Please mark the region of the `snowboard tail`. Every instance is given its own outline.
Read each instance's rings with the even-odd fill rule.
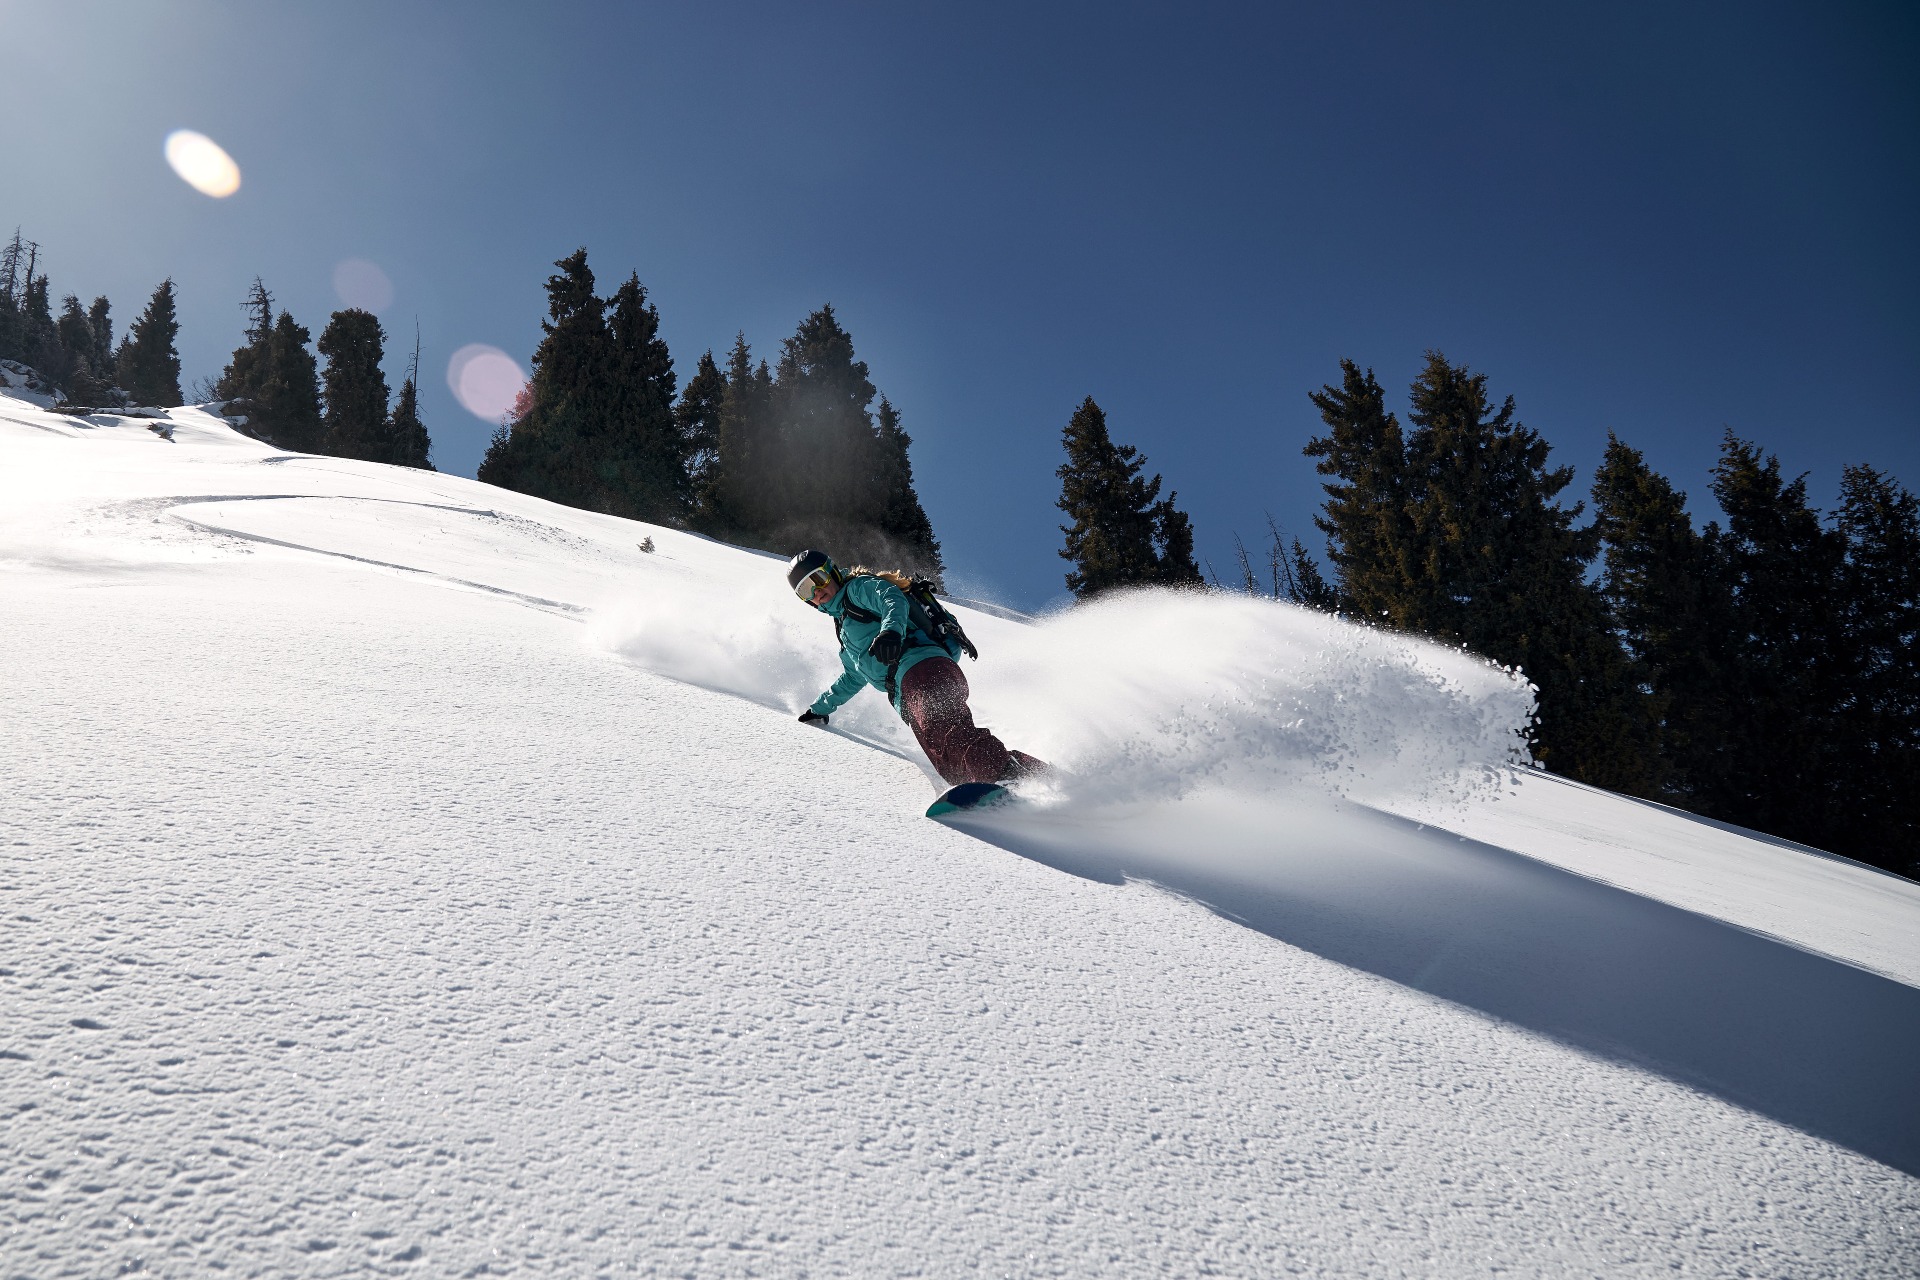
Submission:
[[[998,807],[1014,800],[1013,794],[1000,784],[972,782],[957,785],[949,789],[936,799],[926,812],[928,817],[935,818],[953,814],[973,812]]]

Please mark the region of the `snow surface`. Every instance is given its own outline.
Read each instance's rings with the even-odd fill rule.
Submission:
[[[830,635],[785,592],[777,561],[685,534],[565,509],[458,478],[272,451],[197,409],[172,410],[170,440],[133,417],[67,418],[0,391],[0,893],[0,1276],[487,1274],[807,1275],[1404,1274],[1907,1276],[1920,1269],[1920,888],[1861,866],[1547,777],[1504,769],[1530,704],[1521,682],[1464,656],[1259,601],[1145,594],[1041,620],[968,612],[984,660],[967,667],[983,721],[1064,769],[1025,809],[948,828],[919,816],[934,787],[902,726],[865,694],[821,733],[791,719],[834,670]]]

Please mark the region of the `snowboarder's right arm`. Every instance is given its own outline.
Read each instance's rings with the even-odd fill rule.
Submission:
[[[833,684],[811,704],[809,710],[818,715],[827,716],[842,705],[864,686],[866,682],[853,668],[843,653],[843,673]]]

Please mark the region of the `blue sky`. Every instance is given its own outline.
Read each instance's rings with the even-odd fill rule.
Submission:
[[[1400,395],[1430,346],[1485,372],[1587,483],[1611,427],[1710,511],[1705,482],[1724,426],[1760,442],[1829,501],[1843,464],[1867,461],[1920,488],[1920,10],[1909,4],[969,5],[6,3],[9,72],[0,80],[0,221],[41,242],[56,293],[108,294],[123,325],[167,274],[180,288],[185,377],[216,374],[240,338],[242,294],[256,273],[315,334],[335,307],[334,264],[367,258],[393,279],[389,372],[396,385],[416,316],[423,336],[425,409],[441,468],[471,475],[491,428],[456,405],[442,375],[450,353],[472,341],[532,354],[550,262],[584,243],[606,288],[636,269],[658,303],[681,376],[740,329],[768,356],[808,310],[831,301],[915,439],[915,474],[960,589],[1034,607],[1059,596],[1058,433],[1084,395],[1104,405],[1115,437],[1141,447],[1195,520],[1201,555],[1226,572],[1235,530],[1252,539],[1269,513],[1310,540],[1319,482],[1299,448],[1319,425],[1306,397],[1350,355]],[[241,192],[215,202],[176,180],[160,155],[166,132],[184,126],[215,137],[243,167]]]

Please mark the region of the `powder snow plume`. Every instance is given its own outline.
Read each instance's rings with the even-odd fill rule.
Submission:
[[[623,596],[594,610],[591,632],[595,642],[647,669],[680,681],[774,707],[796,710],[806,705],[839,671],[829,632],[823,642],[820,619],[801,606],[774,571],[765,581],[717,579],[663,573],[650,578],[644,596]]]
[[[1216,592],[1153,590],[1118,594],[1022,625],[961,611],[983,652],[980,663],[965,662],[976,718],[1009,743],[1061,766],[1069,775],[1059,788],[1069,800],[1170,799],[1204,787],[1249,792],[1301,790],[1368,801],[1449,798],[1525,763],[1525,733],[1534,709],[1533,690],[1522,676],[1469,654],[1282,603]],[[675,579],[641,599],[626,599],[596,612],[597,642],[659,674],[791,712],[806,706],[839,672],[830,630],[771,577],[768,583]],[[911,739],[877,694],[862,694],[835,716],[835,723],[907,747]]]
[[[1154,590],[1117,595],[1046,618],[1031,628],[1010,629],[975,683],[978,717],[1007,739],[1068,769],[1071,798],[1171,798],[1202,787],[1252,792],[1302,789],[1367,801],[1409,797],[1440,798],[1498,779],[1526,760],[1524,735],[1533,713],[1533,688],[1520,676],[1472,655],[1287,604],[1215,592]]]

